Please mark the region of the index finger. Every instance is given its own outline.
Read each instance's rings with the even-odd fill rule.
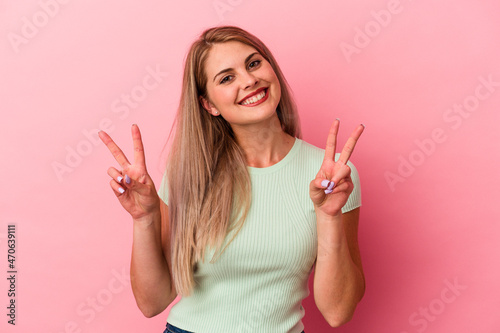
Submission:
[[[133,124],[131,129],[132,133],[133,142],[134,150],[134,163],[138,165],[143,166],[145,170],[146,169],[145,165],[145,161],[144,148],[143,146],[141,134],[137,124]]]
[[[101,130],[98,134],[103,143],[107,146],[108,149],[112,154],[115,159],[120,165],[123,169],[129,165],[130,165],[130,163],[127,159],[122,151],[115,143],[107,133]]]
[[[346,164],[351,156],[356,144],[358,140],[365,128],[363,124],[360,124],[352,133],[351,135],[344,146],[338,161],[340,161]]]

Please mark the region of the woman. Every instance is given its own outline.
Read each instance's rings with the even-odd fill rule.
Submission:
[[[338,326],[350,320],[357,304],[364,294],[364,279],[357,239],[360,199],[359,181],[355,168],[348,160],[365,126],[359,125],[352,134],[341,153],[334,158],[339,120],[333,121],[324,151],[301,140],[297,112],[286,82],[272,54],[260,40],[240,28],[227,26],[207,29],[192,46],[186,59],[181,100],[177,115],[175,136],[168,160],[166,173],[158,194],[146,168],[142,141],[138,126],[133,124],[134,164],[130,163],[119,148],[106,133],[100,131],[100,136],[122,168],[109,168],[111,186],[123,207],[132,215],[134,227],[131,266],[131,283],[138,306],[147,318],[161,313],[179,294],[183,297],[171,308],[165,332],[242,332],[258,330],[262,332],[303,332],[301,301],[309,294],[307,281],[314,267],[314,298],[318,308],[331,326]]]

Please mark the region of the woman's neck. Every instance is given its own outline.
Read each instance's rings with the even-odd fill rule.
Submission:
[[[247,166],[259,168],[268,167],[277,163],[285,157],[294,145],[295,138],[283,131],[281,125],[277,116],[266,125],[233,128],[238,143],[244,151]]]

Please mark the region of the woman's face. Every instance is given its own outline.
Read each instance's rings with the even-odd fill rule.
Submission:
[[[257,125],[277,117],[276,111],[281,95],[281,88],[277,77],[271,65],[252,47],[236,41],[233,41],[214,45],[209,52],[205,66],[205,72],[207,76],[207,85],[208,101],[202,98],[202,102],[205,109],[214,116],[221,116],[230,123],[233,128],[238,127]]]

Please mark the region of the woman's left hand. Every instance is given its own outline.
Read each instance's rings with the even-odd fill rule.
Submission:
[[[359,125],[352,133],[345,145],[340,155],[339,159],[335,162],[335,154],[337,138],[340,123],[338,119],[333,122],[330,129],[325,150],[325,156],[320,169],[315,178],[310,184],[310,197],[313,202],[316,213],[329,217],[335,217],[341,215],[341,209],[346,203],[353,189],[353,184],[350,175],[351,171],[347,163],[353,151],[356,144],[364,129],[364,125]]]

